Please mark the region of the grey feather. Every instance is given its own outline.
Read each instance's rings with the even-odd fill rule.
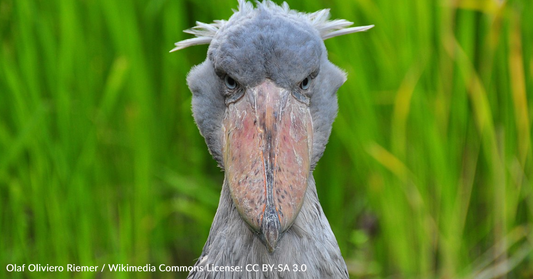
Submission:
[[[374,25],[370,25],[366,26],[363,26],[355,27],[340,29],[337,30],[333,29],[328,30],[325,34],[322,35],[322,39],[324,40],[335,37],[353,33],[366,31],[374,27]],[[349,22],[347,22],[351,25],[353,23]],[[336,30],[334,31],[331,30]]]

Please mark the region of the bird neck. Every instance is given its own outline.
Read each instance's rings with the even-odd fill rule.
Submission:
[[[243,273],[255,278],[348,278],[346,266],[334,235],[318,200],[314,179],[311,174],[309,181],[305,199],[300,212],[291,227],[284,234],[280,240],[274,252],[269,252],[259,238],[252,232],[241,218],[231,198],[230,192],[227,182],[223,185],[218,209],[211,227],[209,236],[202,253],[196,264],[196,269],[191,272],[188,278],[211,278],[207,272],[209,266],[240,266],[244,271],[240,274],[232,274],[227,271],[225,276],[240,278],[247,278]],[[263,265],[269,265],[277,268],[271,271],[262,272]],[[246,272],[246,266],[262,270],[258,272]],[[284,270],[286,266],[290,271]],[[199,271],[202,266],[203,272]],[[217,274],[213,273],[213,277]]]

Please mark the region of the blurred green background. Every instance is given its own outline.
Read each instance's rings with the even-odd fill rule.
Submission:
[[[533,106],[533,1],[463,0],[418,1],[325,0],[321,1],[289,1],[292,8],[308,12],[331,7],[332,18],[345,18],[359,25],[376,24],[370,31],[327,40],[330,60],[348,72],[348,81],[338,91],[340,111],[326,152],[315,172],[319,195],[353,278],[533,278],[533,163],[532,140]],[[174,42],[191,37],[181,31],[194,26],[196,20],[204,22],[229,18],[237,1],[150,1],[68,0],[60,1],[0,0],[0,277],[19,278],[156,278],[185,277],[187,273],[7,273],[6,264],[97,265],[119,263],[133,265],[193,265],[205,242],[217,206],[223,175],[211,158],[190,114],[191,95],[184,81],[189,68],[205,60],[206,46],[194,47],[169,54]]]

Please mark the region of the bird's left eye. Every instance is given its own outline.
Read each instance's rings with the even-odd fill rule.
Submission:
[[[233,78],[228,75],[226,75],[224,79],[226,87],[231,90],[235,89],[237,87],[237,83]]]
[[[310,79],[311,78],[307,77],[300,83],[300,88],[303,90],[307,90],[310,86]]]

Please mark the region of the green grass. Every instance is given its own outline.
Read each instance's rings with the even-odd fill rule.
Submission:
[[[533,97],[533,2],[528,0],[372,1],[371,0],[290,1],[292,8],[308,12],[330,7],[334,18],[345,18],[359,25],[376,24],[369,32],[326,40],[330,59],[348,72],[348,82],[338,91],[340,111],[326,152],[315,172],[320,197],[353,278],[533,278],[533,153],[532,149]],[[97,265],[119,263],[134,265],[192,265],[199,256],[216,209],[223,174],[211,158],[190,114],[191,95],[184,81],[189,68],[205,59],[205,45],[167,54],[175,42],[189,37],[181,31],[194,25],[195,20],[206,22],[228,18],[237,1],[58,1],[27,1],[1,0],[0,11],[0,278],[48,278],[48,273],[7,273],[6,264]],[[174,273],[62,273],[52,276],[60,278],[172,278]]]

